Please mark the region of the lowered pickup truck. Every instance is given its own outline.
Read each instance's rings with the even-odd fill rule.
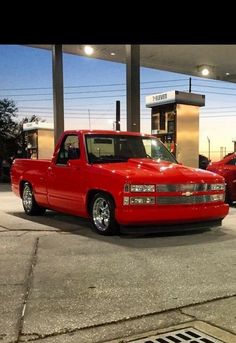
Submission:
[[[151,227],[168,229],[172,227],[178,228],[209,227],[216,225],[221,225],[222,219],[227,215],[229,208],[225,201],[225,182],[223,177],[204,170],[191,168],[179,164],[174,157],[159,140],[152,136],[128,132],[76,130],[63,132],[51,160],[41,160],[15,159],[11,169],[11,175],[12,189],[22,200],[24,211],[29,215],[39,215],[44,213],[46,209],[50,209],[91,219],[94,228],[99,234],[108,235],[114,234],[118,231],[120,226],[134,228]]]

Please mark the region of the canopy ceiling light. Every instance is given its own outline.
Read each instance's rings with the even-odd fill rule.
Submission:
[[[213,67],[208,65],[201,65],[197,67],[199,73],[203,76],[209,76],[211,75],[213,71]]]
[[[84,47],[84,51],[86,55],[92,55],[94,51],[94,48],[90,46],[87,45]]]

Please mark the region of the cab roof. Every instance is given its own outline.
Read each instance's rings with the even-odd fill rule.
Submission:
[[[119,131],[107,130],[66,130],[65,132],[64,130],[64,134],[101,134],[118,135],[122,135],[139,136],[152,136],[149,134],[145,134],[138,132]]]

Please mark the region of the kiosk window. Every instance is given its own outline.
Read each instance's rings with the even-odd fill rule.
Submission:
[[[166,113],[164,112],[160,112],[160,130],[161,130],[165,131],[166,129]]]
[[[168,121],[168,133],[174,133],[174,123],[175,125],[174,121]]]
[[[75,159],[80,159],[79,140],[77,135],[69,135],[65,137],[61,145],[57,159],[57,160],[56,164],[60,164],[64,165],[67,164],[68,160]]]

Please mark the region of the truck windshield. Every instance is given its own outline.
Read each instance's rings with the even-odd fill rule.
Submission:
[[[91,134],[86,136],[86,144],[87,152],[89,163],[103,163],[122,162],[126,161],[131,158],[145,158],[154,159],[160,161],[167,161],[173,163],[178,163],[175,158],[163,144],[157,139],[150,137],[139,136],[123,135],[105,135]]]

